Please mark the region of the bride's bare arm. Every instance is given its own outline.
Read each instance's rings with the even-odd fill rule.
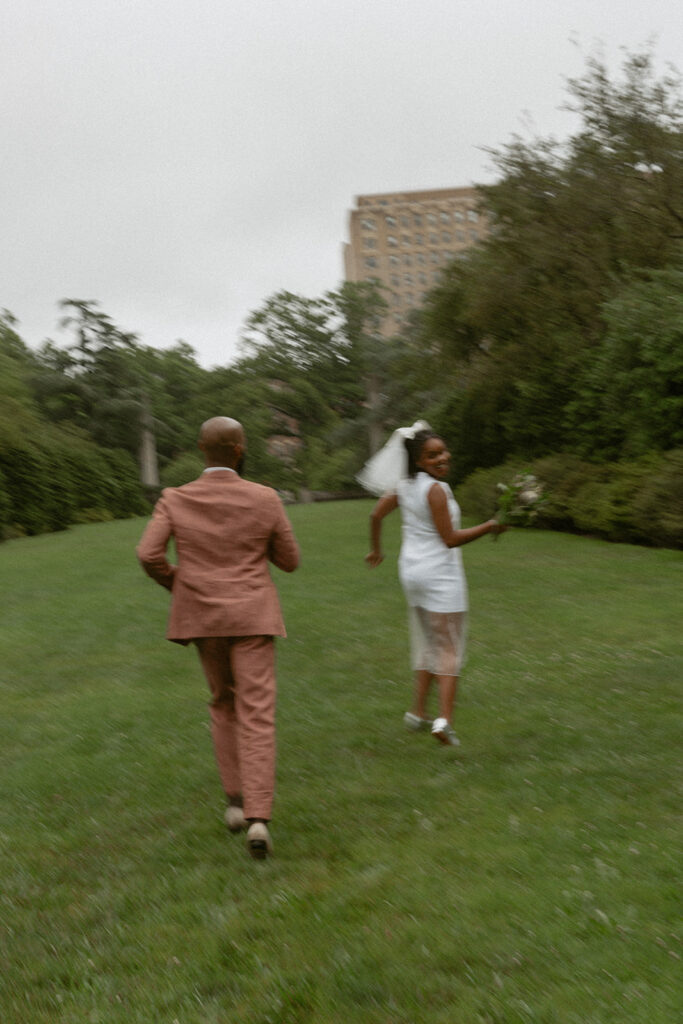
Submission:
[[[394,492],[383,496],[375,505],[370,517],[370,537],[371,551],[365,557],[366,563],[372,568],[378,566],[383,560],[384,556],[381,549],[381,532],[383,519],[398,507],[398,498]]]
[[[449,548],[461,546],[477,539],[489,533],[498,534],[506,528],[500,525],[495,519],[491,519],[470,528],[457,530],[453,528],[449,514],[446,494],[441,486],[435,482],[430,489],[428,495],[428,500],[434,523],[443,541]]]

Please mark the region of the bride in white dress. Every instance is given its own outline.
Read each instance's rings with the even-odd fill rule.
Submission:
[[[433,736],[443,744],[459,744],[451,723],[458,679],[464,655],[468,599],[460,547],[486,534],[502,532],[505,528],[493,519],[467,529],[461,529],[460,509],[446,480],[450,465],[450,454],[443,440],[419,420],[413,427],[397,430],[383,450],[366,464],[358,479],[369,491],[384,492],[371,513],[371,550],[365,560],[372,569],[382,563],[381,532],[383,519],[398,507],[401,511],[402,540],[399,558],[399,576],[409,607],[412,667],[415,673],[414,704],[404,717],[405,726],[412,729],[430,728]],[[434,679],[438,687],[439,715],[434,721],[427,717],[425,704]]]

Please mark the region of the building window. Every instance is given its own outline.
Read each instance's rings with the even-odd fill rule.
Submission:
[[[454,219],[459,222],[465,221],[464,220],[464,215],[462,210],[459,209],[454,212]]]
[[[441,222],[444,223],[449,223],[450,221],[450,216],[447,212],[443,211],[442,211],[440,215]]]
[[[364,262],[365,268],[373,268],[377,267],[377,259],[374,257],[367,257]]]
[[[413,222],[416,227],[418,227],[422,226],[422,219],[421,215],[417,214],[416,213],[413,217]]]
[[[405,235],[402,235],[402,242],[404,246],[409,245],[411,245],[411,237],[408,235],[403,234]]]
[[[398,275],[394,274],[392,274],[390,279],[391,283],[392,286],[398,288],[400,285],[400,279]]]
[[[441,237],[443,243],[450,244],[452,238],[450,233],[443,231]]]
[[[372,237],[363,237],[363,247],[367,249],[372,249],[376,248],[376,239]]]
[[[405,275],[404,273],[404,283],[408,285],[412,285],[413,283],[413,278],[411,274],[410,273],[406,273]]]
[[[438,219],[435,213],[430,213],[428,214],[427,215],[427,222],[430,224],[438,224]]]
[[[395,217],[386,214],[385,219],[386,224],[390,227],[397,227],[397,222]]]
[[[397,293],[393,293],[392,296],[392,300],[394,305],[396,306],[400,306],[401,304],[401,296]]]
[[[361,227],[365,230],[376,231],[376,220],[369,218],[365,218],[361,220]]]
[[[398,246],[398,241],[396,237],[394,236],[389,235],[388,237],[387,235],[387,244],[392,247],[394,247]]]
[[[440,254],[437,252],[432,252],[430,256],[432,264],[433,263],[439,263],[440,261]]]
[[[414,237],[416,246],[417,245],[422,245],[423,243],[423,236],[421,233],[417,233]]]
[[[477,241],[479,237],[479,233],[478,233],[477,229],[470,229],[469,236],[470,234],[470,239],[473,241]]]
[[[433,233],[429,235],[429,240],[430,244],[435,245],[439,243],[438,235],[437,235]]]
[[[425,258],[424,254],[420,253],[416,255],[416,260],[419,265],[425,265]]]
[[[427,283],[427,277],[425,273],[421,271],[418,275],[418,279],[421,284],[426,285]]]
[[[477,222],[479,218],[478,212],[473,209],[469,209],[467,215],[469,222]]]
[[[466,237],[465,233],[461,228],[456,231],[456,240],[462,243],[466,242]]]
[[[401,225],[406,228],[410,228],[411,226],[411,222],[409,217],[405,215],[401,217]]]
[[[412,293],[408,292],[407,294],[406,292],[404,297],[407,305],[412,305],[414,304],[414,298]]]
[[[395,266],[400,264],[400,260],[398,256],[394,255],[390,255],[389,257],[389,261],[390,265]]]

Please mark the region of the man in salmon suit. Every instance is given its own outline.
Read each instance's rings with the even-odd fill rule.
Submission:
[[[214,748],[221,781],[227,798],[226,823],[231,832],[247,828],[247,848],[252,857],[262,859],[273,851],[269,830],[275,778],[275,716],[276,690],[274,636],[286,636],[277,592],[269,573],[268,562],[289,573],[299,564],[299,549],[282,503],[274,490],[241,478],[247,442],[240,422],[227,417],[214,417],[202,425],[198,442],[207,466],[198,479],[181,487],[164,489],[135,552],[146,574],[172,592],[167,639],[183,644],[195,643],[211,693],[210,714]],[[166,551],[172,537],[177,554],[177,566],[168,561]]]

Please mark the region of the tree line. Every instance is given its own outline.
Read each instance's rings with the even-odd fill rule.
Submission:
[[[182,484],[202,468],[195,447],[198,423],[222,412],[243,420],[249,438],[248,475],[296,495],[306,491],[353,492],[356,471],[394,426],[423,416],[446,437],[453,454],[455,484],[474,506],[465,512],[490,514],[496,476],[535,465],[551,490],[544,525],[591,531],[611,538],[677,545],[683,541],[683,111],[679,75],[656,76],[650,51],[627,56],[615,81],[599,58],[589,58],[583,77],[568,81],[568,106],[577,114],[579,127],[567,141],[515,138],[490,154],[498,172],[495,184],[478,189],[492,226],[491,235],[446,269],[439,284],[393,339],[382,338],[377,328],[388,304],[376,282],[347,283],[314,299],[282,291],[270,297],[245,322],[239,359],[227,366],[205,371],[187,343],[157,351],[123,330],[94,302],[66,298],[61,305],[70,344],[28,350],[10,313],[0,317],[0,528],[5,536],[59,528],[72,522],[144,513],[155,490],[157,465],[161,484]]]

